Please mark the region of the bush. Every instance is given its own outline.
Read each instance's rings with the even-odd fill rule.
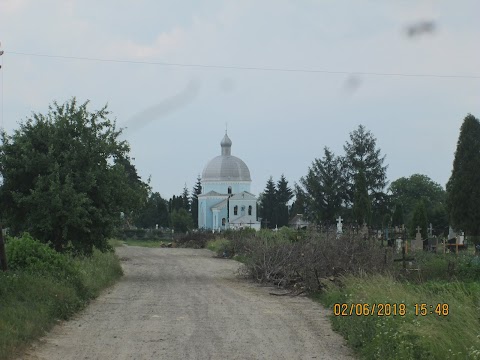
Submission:
[[[46,245],[34,239],[29,234],[24,234],[19,238],[8,238],[6,244],[6,251],[9,258],[9,271],[0,273],[0,360],[11,358],[13,354],[33,340],[41,336],[55,324],[57,319],[66,319],[84,306],[104,288],[112,284],[121,276],[122,272],[119,260],[112,252],[103,253],[94,248],[91,257],[80,257],[72,258],[66,255],[58,253]]]
[[[206,231],[204,232],[200,232],[188,233],[179,237],[175,239],[176,242],[179,247],[197,248],[197,249],[201,248],[205,248],[208,241],[214,239],[216,235]]]
[[[36,276],[51,276],[58,280],[73,284],[77,290],[81,292],[84,288],[81,281],[79,273],[71,259],[68,255],[58,253],[47,245],[31,237],[28,233],[24,233],[21,237],[8,238],[7,241],[6,251],[9,269],[13,271],[20,271],[29,273]]]
[[[382,248],[374,241],[365,240],[359,235],[345,235],[337,238],[335,234],[322,234],[315,232],[306,233],[299,236],[288,229],[277,233],[270,231],[261,231],[252,236],[234,238],[233,242],[236,255],[245,255],[244,270],[247,275],[261,282],[269,281],[285,286],[296,284],[307,290],[318,290],[322,288],[324,279],[330,277],[337,277],[344,274],[372,273],[383,272],[390,266],[392,254],[386,249]]]
[[[232,258],[235,255],[234,248],[232,241],[227,239],[222,238],[218,238],[218,239],[208,241],[206,247],[217,254],[217,256]]]

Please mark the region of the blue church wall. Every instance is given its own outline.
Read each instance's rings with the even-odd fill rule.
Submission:
[[[202,193],[207,193],[211,191],[214,191],[221,194],[229,194],[229,188],[231,188],[231,194],[242,193],[240,192],[246,191],[250,192],[250,182],[202,182]]]

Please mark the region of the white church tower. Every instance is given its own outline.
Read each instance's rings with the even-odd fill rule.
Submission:
[[[231,150],[232,142],[226,133],[221,142],[221,155],[214,158],[206,165],[203,171],[201,180],[202,186],[202,192],[198,197],[198,223],[199,228],[215,230],[220,230],[246,228],[260,229],[260,224],[257,220],[256,207],[257,198],[250,191],[251,179],[249,170],[246,164],[239,158],[231,155]]]

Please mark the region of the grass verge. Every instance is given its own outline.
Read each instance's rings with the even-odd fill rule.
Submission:
[[[13,270],[0,274],[0,360],[12,359],[16,356],[32,341],[43,335],[47,331],[59,320],[68,318],[87,304],[89,300],[97,296],[101,290],[111,285],[122,275],[122,271],[119,260],[114,253],[105,253],[95,250],[91,257],[70,259],[64,255],[60,255],[70,268],[68,277],[61,277],[49,270],[40,261],[35,264],[35,270],[42,269],[46,271],[31,271],[32,268],[14,269],[15,262],[11,261]],[[35,263],[35,258],[29,253],[28,264]],[[20,255],[10,253],[13,260],[18,259]],[[8,246],[14,243],[7,243],[7,252],[9,251]]]
[[[353,349],[364,359],[480,359],[480,320],[478,316],[480,309],[480,283],[473,281],[468,282],[450,281],[429,281],[419,284],[399,281],[387,276],[376,275],[360,277],[348,276],[343,279],[341,287],[330,285],[324,293],[314,296],[331,310],[333,328],[341,333]],[[358,304],[405,304],[406,316],[377,316],[378,312],[370,316],[334,316],[333,308],[335,303]],[[440,316],[435,313],[436,304],[448,304],[448,315]],[[415,314],[415,304],[427,304],[427,312],[425,316]]]
[[[127,240],[123,240],[123,243],[128,245],[131,246],[136,246],[152,248],[156,248],[161,247],[166,244],[171,242],[171,240],[164,239],[160,240],[145,240],[125,239]]]

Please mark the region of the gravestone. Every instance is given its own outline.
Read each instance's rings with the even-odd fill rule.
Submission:
[[[449,226],[448,240],[456,239],[456,235],[457,235],[451,226]]]
[[[433,237],[433,230],[432,223],[430,223],[428,230],[428,236],[429,238]]]
[[[403,240],[401,238],[397,238],[396,241],[396,251],[399,252],[400,252],[402,248],[402,244]]]
[[[416,236],[414,240],[413,239],[411,243],[412,251],[414,251],[423,250],[423,240],[420,231],[421,229],[418,225],[416,229],[417,231]]]
[[[340,218],[342,217],[340,216],[336,219],[337,221],[337,235],[339,235],[343,233],[343,229],[342,222],[344,219]]]

